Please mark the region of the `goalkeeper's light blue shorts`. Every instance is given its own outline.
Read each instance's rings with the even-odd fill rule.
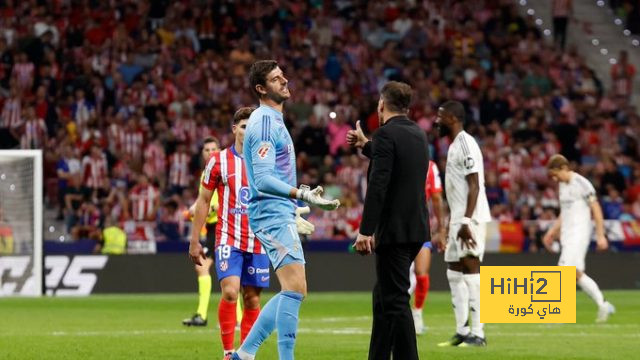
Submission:
[[[257,231],[255,234],[264,248],[271,262],[272,267],[276,270],[281,267],[293,263],[305,264],[305,260],[301,243],[297,230],[295,222],[283,222],[283,223],[270,226]]]

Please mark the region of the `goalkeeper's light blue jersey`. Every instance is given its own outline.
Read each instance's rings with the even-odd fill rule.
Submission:
[[[296,162],[293,142],[283,121],[283,114],[270,106],[262,105],[253,112],[248,121],[244,141],[244,153],[250,190],[250,194],[248,214],[250,225],[254,232],[274,225],[295,222],[295,201],[289,198],[290,188],[296,188]]]

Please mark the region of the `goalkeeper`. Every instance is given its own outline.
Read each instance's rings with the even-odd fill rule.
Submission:
[[[277,330],[278,353],[281,360],[289,360],[293,358],[300,305],[307,291],[303,252],[299,236],[296,230],[295,198],[325,210],[336,210],[340,204],[338,200],[329,200],[322,198],[322,188],[311,189],[305,186],[296,189],[296,159],[291,137],[284,124],[282,111],[284,101],[290,97],[287,80],[275,61],[267,60],[254,63],[251,68],[249,78],[252,88],[260,100],[260,107],[251,114],[247,127],[244,142],[246,167],[250,185],[249,216],[250,225],[259,241],[265,248],[280,283],[282,290],[265,305],[249,334],[237,352],[232,355],[229,359],[253,360],[258,349],[263,342],[273,331]],[[191,257],[198,263],[204,256],[197,251],[198,243],[192,242]]]

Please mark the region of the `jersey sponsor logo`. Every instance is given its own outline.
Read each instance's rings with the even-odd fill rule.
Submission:
[[[235,215],[244,215],[248,214],[248,209],[246,208],[233,208],[229,210],[229,213]]]
[[[250,275],[254,275],[256,271],[257,270],[253,267],[251,266],[250,265],[247,269],[248,274]]]
[[[249,188],[246,186],[242,186],[244,187],[241,187],[239,192],[240,202],[243,206],[248,206],[249,202],[250,194]]]
[[[255,269],[256,273],[259,274],[267,274],[269,273],[269,269],[267,268],[259,268]]]
[[[270,144],[266,143],[263,143],[259,148],[257,152],[257,154],[259,157],[259,158],[263,160],[268,156],[270,148]]]
[[[474,167],[475,163],[474,159],[470,156],[467,156],[464,161],[464,165],[466,169],[471,169]]]

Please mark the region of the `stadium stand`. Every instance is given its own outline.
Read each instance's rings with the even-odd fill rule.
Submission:
[[[640,116],[627,97],[634,89],[617,90],[604,88],[600,79],[571,46],[561,51],[535,23],[534,18],[521,16],[514,1],[458,1],[445,9],[440,1],[388,1],[284,2],[259,7],[245,1],[112,1],[108,2],[56,1],[5,3],[0,9],[0,78],[2,147],[44,148],[47,206],[58,209],[58,218],[74,239],[95,236],[107,217],[117,219],[131,238],[177,241],[189,231],[181,212],[193,201],[201,167],[199,148],[205,136],[217,136],[223,145],[230,145],[230,121],[235,108],[256,103],[248,86],[247,69],[254,60],[274,57],[282,64],[289,79],[293,96],[286,106],[286,120],[297,146],[300,183],[325,185],[327,193],[342,200],[343,207],[337,212],[311,214],[317,230],[312,239],[350,239],[357,233],[365,188],[366,165],[346,145],[344,134],[360,119],[369,133],[377,129],[377,91],[387,80],[407,80],[417,91],[411,113],[432,141],[432,154],[442,169],[448,144],[432,132],[437,105],[447,98],[463,102],[467,109],[467,130],[479,140],[484,153],[488,195],[494,219],[505,222],[554,219],[558,211],[557,195],[543,168],[550,155],[561,151],[598,189],[607,219],[640,219]],[[534,251],[541,235],[536,227],[521,226]],[[626,12],[630,24],[638,10],[636,5]],[[622,7],[630,1],[616,1]]]

